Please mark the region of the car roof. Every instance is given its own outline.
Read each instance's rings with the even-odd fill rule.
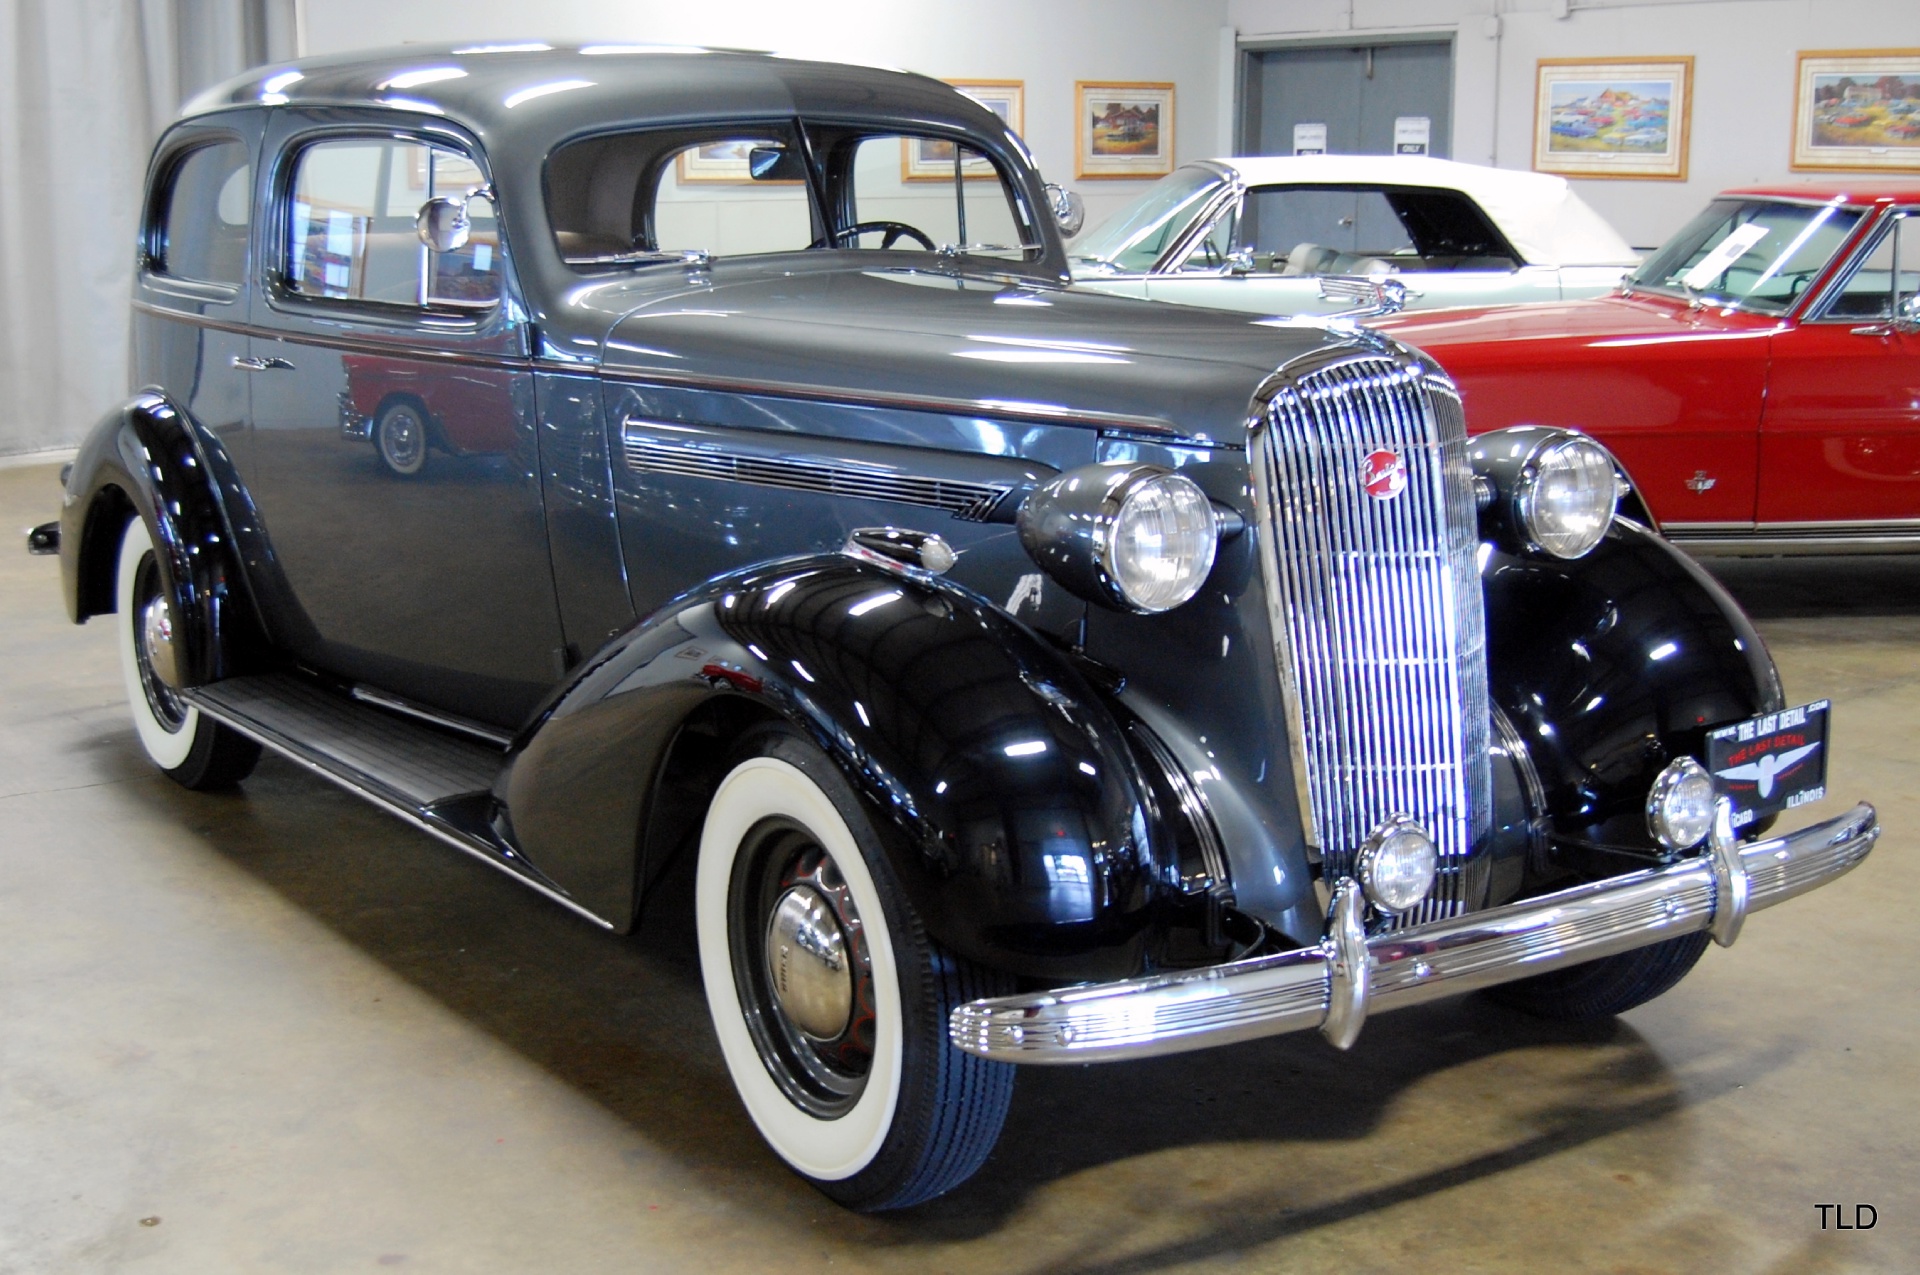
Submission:
[[[517,152],[542,151],[569,136],[629,125],[803,113],[852,120],[903,120],[1001,137],[1009,136],[999,118],[936,79],[899,70],[809,61],[766,52],[636,43],[560,44],[543,41],[470,41],[421,44],[304,59],[257,68],[197,96],[184,108],[186,117],[241,105],[384,106],[445,117],[487,140],[490,148],[504,142]]]
[[[1856,180],[1826,178],[1820,180],[1792,183],[1768,184],[1731,188],[1722,192],[1723,197],[1785,198],[1826,202],[1890,204],[1920,204],[1920,182],[1866,179]]]
[[[1237,172],[1248,185],[1396,185],[1462,191],[1480,205],[1517,251],[1532,265],[1635,265],[1640,259],[1627,242],[1560,177],[1421,156],[1373,155],[1327,155],[1323,156],[1235,157],[1211,161]]]

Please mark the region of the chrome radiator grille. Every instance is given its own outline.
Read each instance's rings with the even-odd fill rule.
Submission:
[[[1381,822],[1395,814],[1411,815],[1434,835],[1442,872],[1428,901],[1396,923],[1407,926],[1458,913],[1464,906],[1464,867],[1474,840],[1490,819],[1489,713],[1483,608],[1476,561],[1476,510],[1460,401],[1451,386],[1408,361],[1350,354],[1301,372],[1283,371],[1250,445],[1260,516],[1268,525],[1260,543],[1278,658],[1288,695],[1297,780],[1309,830],[1330,881],[1351,873],[1358,846]],[[1381,453],[1393,453],[1404,467],[1405,488],[1386,500],[1367,493],[1366,476],[1389,468]]]

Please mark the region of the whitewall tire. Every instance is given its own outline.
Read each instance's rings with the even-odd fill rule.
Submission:
[[[729,1072],[753,1122],[775,1152],[822,1191],[849,1207],[871,1210],[906,1206],[945,1192],[972,1174],[990,1151],[1010,1102],[1012,1067],[965,1055],[946,1040],[947,1015],[962,1000],[1011,990],[1005,977],[985,973],[941,951],[925,934],[901,892],[857,797],[825,755],[790,730],[770,729],[751,737],[713,797],[702,832],[695,891],[698,939],[706,996]]]
[[[156,671],[155,634],[171,631],[171,601],[160,573],[150,532],[141,516],[131,517],[122,535],[117,566],[115,615],[121,670],[136,733],[146,754],[164,773],[187,787],[199,789],[228,786],[246,777],[258,761],[260,745],[205,717],[168,686]]]

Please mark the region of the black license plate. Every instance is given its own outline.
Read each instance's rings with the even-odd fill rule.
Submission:
[[[1826,793],[1827,724],[1830,701],[1824,700],[1767,714],[1708,732],[1707,761],[1717,792],[1731,799],[1733,828],[1738,829],[1762,817],[1822,799]]]

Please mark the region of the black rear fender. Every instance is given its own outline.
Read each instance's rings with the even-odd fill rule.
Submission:
[[[202,685],[256,665],[265,650],[258,615],[233,551],[234,539],[218,486],[190,418],[157,392],[142,392],[101,420],[80,449],[67,482],[61,521],[62,584],[69,615],[76,623],[115,611],[119,543],[128,519],[143,516],[152,532],[161,575],[176,608],[175,627],[185,685]]]

